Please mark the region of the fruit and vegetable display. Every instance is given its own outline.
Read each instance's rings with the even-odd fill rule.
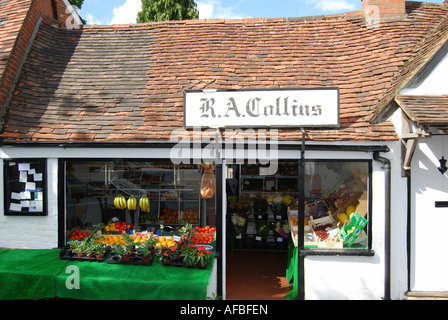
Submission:
[[[208,263],[211,259],[214,246],[209,245],[215,240],[216,227],[206,226],[193,228],[192,224],[184,223],[183,227],[179,230],[181,235],[159,235],[149,231],[136,231],[133,226],[118,221],[116,222],[109,222],[104,228],[100,228],[91,232],[87,237],[81,238],[71,239],[61,251],[59,255],[61,259],[103,262],[114,264],[129,264],[150,266],[157,256],[162,264],[167,265],[174,263],[178,266],[185,266],[202,268],[206,268]],[[118,230],[123,226],[130,227],[130,233],[102,234]]]

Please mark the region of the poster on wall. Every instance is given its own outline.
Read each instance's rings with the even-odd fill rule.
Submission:
[[[4,215],[42,216],[47,215],[46,206],[46,159],[13,159],[4,161]]]

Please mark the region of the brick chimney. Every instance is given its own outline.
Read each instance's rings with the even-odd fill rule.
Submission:
[[[363,10],[366,14],[370,15],[374,14],[379,15],[379,19],[382,20],[394,18],[402,17],[406,14],[406,9],[405,0],[362,0],[362,6]]]

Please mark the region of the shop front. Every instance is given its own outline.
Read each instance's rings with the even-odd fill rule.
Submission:
[[[396,94],[420,71],[446,41],[447,5],[399,1],[394,7],[381,1],[363,0],[363,10],[328,17],[267,19],[174,21],[121,26],[83,26],[75,30],[45,15],[33,22],[34,34],[25,40],[23,32],[17,33],[17,48],[27,47],[22,56],[8,58],[22,63],[10,72],[18,76],[2,87],[7,97],[1,101],[0,180],[3,191],[0,195],[0,281],[6,298],[147,299],[258,299],[253,290],[281,289],[262,299],[404,299],[409,288],[440,288],[441,280],[428,286],[423,270],[430,262],[410,261],[409,252],[427,258],[426,243],[409,241],[414,215],[424,220],[423,199],[409,195],[424,189],[426,173],[419,160],[434,172],[441,191],[433,200],[445,206],[443,177],[416,147],[415,135],[425,131],[412,132],[409,107],[420,109],[421,103]],[[87,241],[108,248],[105,258],[78,257],[76,243],[88,248]],[[153,245],[157,254],[149,264],[142,265],[145,250],[150,252]],[[187,268],[198,257],[208,257],[209,264]],[[165,259],[181,253],[184,259],[174,266]],[[415,284],[409,282],[409,274],[416,267],[419,271]],[[429,148],[438,149],[446,143],[442,136]],[[417,166],[421,169],[412,178],[403,172]],[[442,169],[442,152],[431,157]],[[35,15],[23,16],[24,24]],[[132,261],[123,259],[132,251]],[[415,149],[418,159],[409,157]],[[25,283],[36,284],[29,291]]]

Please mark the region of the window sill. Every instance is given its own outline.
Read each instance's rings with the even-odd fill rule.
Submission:
[[[370,249],[301,249],[300,251],[299,249],[299,253],[302,257],[311,256],[374,256],[375,254],[374,250]]]

